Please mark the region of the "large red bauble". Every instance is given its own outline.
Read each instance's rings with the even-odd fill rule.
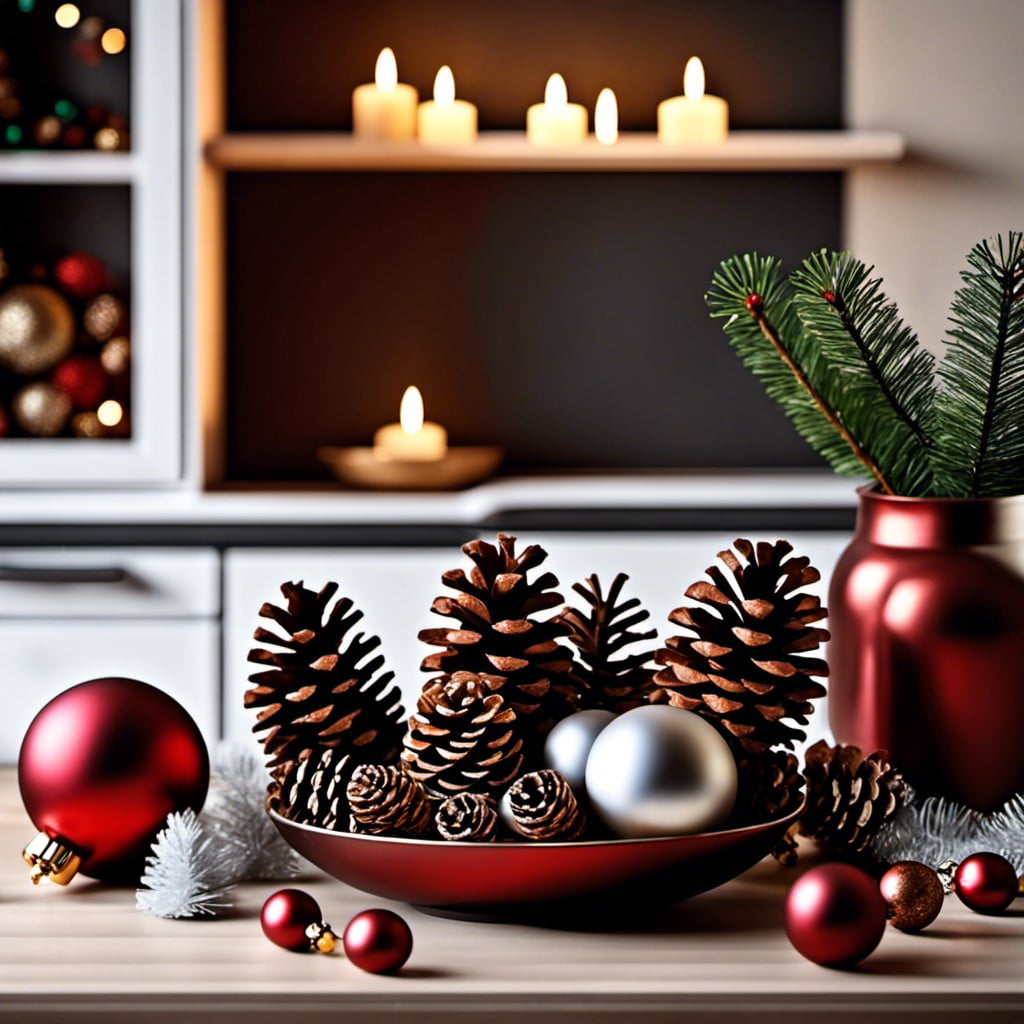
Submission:
[[[157,688],[129,678],[103,678],[84,682],[55,697],[35,716],[22,742],[18,766],[19,783],[24,806],[36,828],[82,856],[81,873],[105,881],[129,884],[138,883],[148,849],[169,812],[187,809],[201,810],[209,783],[209,756],[198,727],[181,705]]]
[[[286,888],[276,892],[265,901],[261,913],[261,926],[266,937],[277,945],[294,952],[311,952],[311,943],[307,928],[322,921],[321,910],[316,900],[306,892],[293,888]]]
[[[967,858],[958,866],[953,882],[953,887],[959,899],[973,911],[985,914],[997,914],[1005,910],[1018,894],[1018,878],[1013,866],[1006,858],[994,853],[977,853]]]
[[[352,918],[345,930],[343,938],[344,950],[350,961],[362,970],[376,974],[388,974],[396,972],[404,965],[412,951],[413,937],[409,927],[402,917],[392,911],[377,908],[364,911]]]
[[[64,292],[76,298],[87,299],[99,293],[107,284],[107,271],[102,261],[88,252],[71,252],[59,260],[53,268],[53,277]]]
[[[51,381],[54,386],[68,396],[77,409],[95,409],[106,396],[109,380],[108,376],[99,359],[91,355],[79,354],[68,357],[52,371]]]
[[[792,944],[801,955],[819,965],[830,967],[849,967],[864,959],[878,946],[886,926],[886,905],[874,880],[863,871],[846,864],[830,863],[813,868],[796,881],[788,893],[786,905],[786,932]]]

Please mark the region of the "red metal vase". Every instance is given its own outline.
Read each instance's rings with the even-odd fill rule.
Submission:
[[[982,811],[991,810],[1024,787],[1024,497],[968,500],[891,497],[863,488],[854,538],[838,562],[830,587],[830,720],[837,742],[856,744],[866,751],[885,750],[919,793],[952,797]]]

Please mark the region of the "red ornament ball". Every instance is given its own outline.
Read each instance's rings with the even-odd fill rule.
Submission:
[[[1018,894],[1018,879],[1014,867],[1006,858],[994,853],[977,853],[965,859],[958,867],[953,882],[953,888],[961,902],[975,912],[985,914],[997,914],[1005,910]]]
[[[277,946],[296,952],[310,952],[312,947],[307,928],[322,921],[322,912],[316,900],[306,892],[293,888],[286,888],[276,892],[264,902],[261,913],[261,926],[266,937]]]
[[[825,967],[851,967],[867,957],[878,946],[886,926],[886,905],[874,880],[863,871],[843,863],[830,863],[813,868],[796,881],[788,893],[786,904],[786,932],[794,948],[807,959]]]
[[[102,261],[88,252],[78,251],[69,254],[58,260],[53,269],[54,280],[67,294],[80,299],[88,299],[102,291],[107,282],[107,271]]]
[[[346,927],[343,938],[344,950],[350,961],[362,970],[376,974],[389,974],[398,971],[406,962],[411,954],[413,941],[411,930],[402,917],[387,909],[369,909],[355,916]]]
[[[10,427],[10,421],[8,415],[2,406],[0,408],[0,438],[4,437],[8,434]]]
[[[198,727],[182,706],[157,688],[130,678],[101,678],[78,684],[54,698],[32,719],[19,753],[18,776],[23,803],[36,829],[81,857],[80,872],[93,878],[123,884],[137,884],[152,841],[169,813],[189,808],[201,810],[209,783],[209,757]]]
[[[95,356],[80,354],[69,357],[56,367],[51,376],[52,384],[69,397],[76,408],[83,409],[95,409],[106,396],[108,384],[108,376],[99,359]]]

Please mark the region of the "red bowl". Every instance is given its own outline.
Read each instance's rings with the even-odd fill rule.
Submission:
[[[611,898],[634,910],[650,910],[708,890],[742,873],[769,853],[801,811],[800,807],[784,817],[740,828],[675,837],[547,843],[478,843],[382,837],[338,832],[289,821],[271,808],[270,817],[287,843],[308,860],[342,882],[378,896],[447,911],[507,915],[514,909],[538,909],[598,902],[604,907]]]

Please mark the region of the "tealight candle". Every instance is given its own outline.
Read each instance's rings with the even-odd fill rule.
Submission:
[[[375,70],[375,82],[358,86],[353,93],[353,131],[356,136],[367,139],[406,140],[415,138],[416,131],[418,94],[414,86],[398,82],[397,64],[393,51],[387,47],[378,55]]]
[[[684,95],[662,101],[658,106],[658,136],[662,142],[674,144],[694,142],[718,142],[724,140],[728,133],[728,103],[720,97],[705,94],[705,74],[703,65],[698,57],[691,57],[686,64],[684,75]]]
[[[588,119],[586,108],[579,104],[568,102],[566,83],[560,74],[555,73],[550,76],[546,85],[544,103],[530,105],[527,112],[527,137],[531,143],[541,145],[558,145],[578,143],[586,140]]]
[[[466,100],[456,99],[454,78],[450,66],[444,65],[438,71],[434,81],[433,98],[420,104],[418,112],[418,133],[421,142],[432,144],[455,144],[472,142],[477,137],[477,107]]]
[[[441,425],[424,420],[424,408],[421,394],[414,385],[405,390],[400,406],[400,422],[386,425],[375,431],[373,449],[374,458],[379,461],[410,462],[438,461],[445,458],[447,451],[447,432]]]
[[[618,113],[616,96],[611,88],[603,88],[599,94],[595,108],[595,137],[599,143],[608,145],[616,143],[618,137]]]

